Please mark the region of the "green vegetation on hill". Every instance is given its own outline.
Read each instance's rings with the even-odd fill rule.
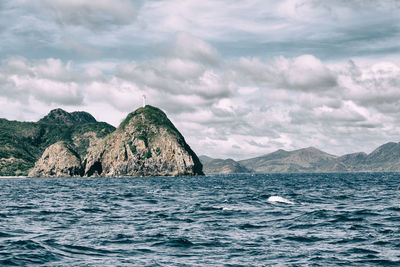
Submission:
[[[64,141],[72,145],[77,152],[81,155],[85,155],[89,146],[90,142],[93,138],[101,138],[115,130],[113,126],[103,122],[98,122],[89,114],[85,112],[79,112],[69,113],[60,109],[52,111],[45,117],[38,122],[27,122],[9,121],[5,119],[0,119],[0,176],[4,176],[27,175],[29,171],[47,147],[59,141]]]
[[[193,170],[187,173],[203,174],[202,169],[202,165],[197,156],[186,142],[184,138],[178,130],[168,118],[164,112],[158,108],[148,105],[144,106],[146,107],[139,108],[127,116],[121,123],[115,133],[122,134],[123,138],[129,138],[126,143],[129,145],[131,152],[137,154],[138,152],[137,147],[131,143],[136,142],[135,140],[143,141],[146,150],[141,152],[142,159],[149,159],[155,157],[161,157],[161,155],[167,156],[165,153],[165,147],[160,149],[160,146],[152,147],[153,144],[158,143],[162,145],[164,138],[173,138],[186,154],[187,153],[193,162]],[[176,151],[173,148],[170,152],[174,155]],[[130,133],[131,136],[126,137],[126,133]],[[177,159],[183,155],[177,155]],[[183,165],[182,169],[188,167]],[[171,163],[166,163],[165,167]]]
[[[42,119],[38,121],[43,123],[62,124],[76,124],[89,123],[93,123],[97,122],[95,118],[90,114],[86,112],[78,111],[70,113],[65,111],[61,109],[55,109],[49,112],[49,114],[42,118]]]
[[[145,107],[139,108],[133,112],[131,112],[119,126],[117,129],[124,130],[127,125],[132,121],[132,118],[137,118],[142,115],[146,120],[141,120],[137,119],[133,120],[133,126],[137,128],[139,132],[143,128],[144,128],[150,125],[157,127],[163,127],[167,129],[169,133],[174,134],[179,134],[179,132],[163,111],[157,108],[150,105],[146,105]]]

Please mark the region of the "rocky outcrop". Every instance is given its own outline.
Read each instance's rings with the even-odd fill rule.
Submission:
[[[123,121],[116,131],[109,135],[97,145],[90,149],[84,161],[85,171],[85,176],[99,176],[110,177],[133,176],[165,176],[188,175],[202,175],[202,165],[196,155],[187,144],[183,137],[163,112],[159,109],[148,105],[133,112]]]
[[[50,146],[46,149],[41,157],[35,164],[34,168],[30,171],[29,176],[32,177],[62,177],[81,176],[83,173],[80,156],[74,150],[71,145],[67,144],[66,142],[60,141]]]

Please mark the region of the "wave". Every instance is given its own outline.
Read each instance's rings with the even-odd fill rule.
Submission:
[[[266,200],[269,202],[274,203],[278,203],[293,204],[291,205],[295,204],[295,203],[291,201],[280,196],[271,196]]]

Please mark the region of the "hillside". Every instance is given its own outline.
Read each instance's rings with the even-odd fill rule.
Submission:
[[[312,172],[325,171],[327,168],[337,157],[324,152],[312,147],[291,151],[279,150],[275,152],[262,156],[250,159],[239,161],[240,164],[250,170],[260,173],[273,173],[296,172]]]
[[[86,155],[89,146],[116,129],[112,126],[103,122],[98,122],[89,114],[85,112],[81,112],[69,113],[60,109],[52,111],[38,122],[25,122],[11,121],[4,119],[0,119],[0,176],[10,176],[27,175],[30,168],[31,169],[47,147],[59,141],[63,141],[71,145],[80,155]]]
[[[400,171],[400,143],[389,142],[379,147],[369,154],[360,158],[360,159],[355,166],[358,171],[362,170],[365,171]]]
[[[200,156],[200,161],[202,162],[203,166],[203,170],[205,174],[221,174],[242,173],[247,173],[251,172],[251,171],[237,162],[232,159],[215,159],[205,156]]]
[[[202,164],[186,142],[184,138],[164,113],[159,109],[148,105],[129,114],[116,130],[89,146],[85,154],[79,152],[76,146],[71,146],[67,143],[58,142],[47,148],[29,175],[34,177],[88,176],[116,177],[127,176],[165,176],[188,175],[202,175]]]

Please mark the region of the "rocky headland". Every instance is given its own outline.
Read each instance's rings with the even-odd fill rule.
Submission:
[[[0,119],[0,176],[16,176],[27,175],[31,177],[95,177],[152,176],[203,175],[202,165],[199,159],[186,142],[184,138],[168,118],[164,112],[157,108],[148,105],[129,114],[117,129],[107,123],[99,122],[91,115],[85,112],[75,112],[69,113],[61,109],[55,109],[37,122],[19,122]]]
[[[88,154],[85,158],[83,163],[85,176],[103,176],[107,177],[124,176],[166,176],[189,175],[202,175],[202,165],[199,159],[186,142],[184,138],[167,117],[164,112],[157,108],[148,105],[144,108],[140,108],[128,116],[113,133],[108,136],[95,146],[91,147]]]

